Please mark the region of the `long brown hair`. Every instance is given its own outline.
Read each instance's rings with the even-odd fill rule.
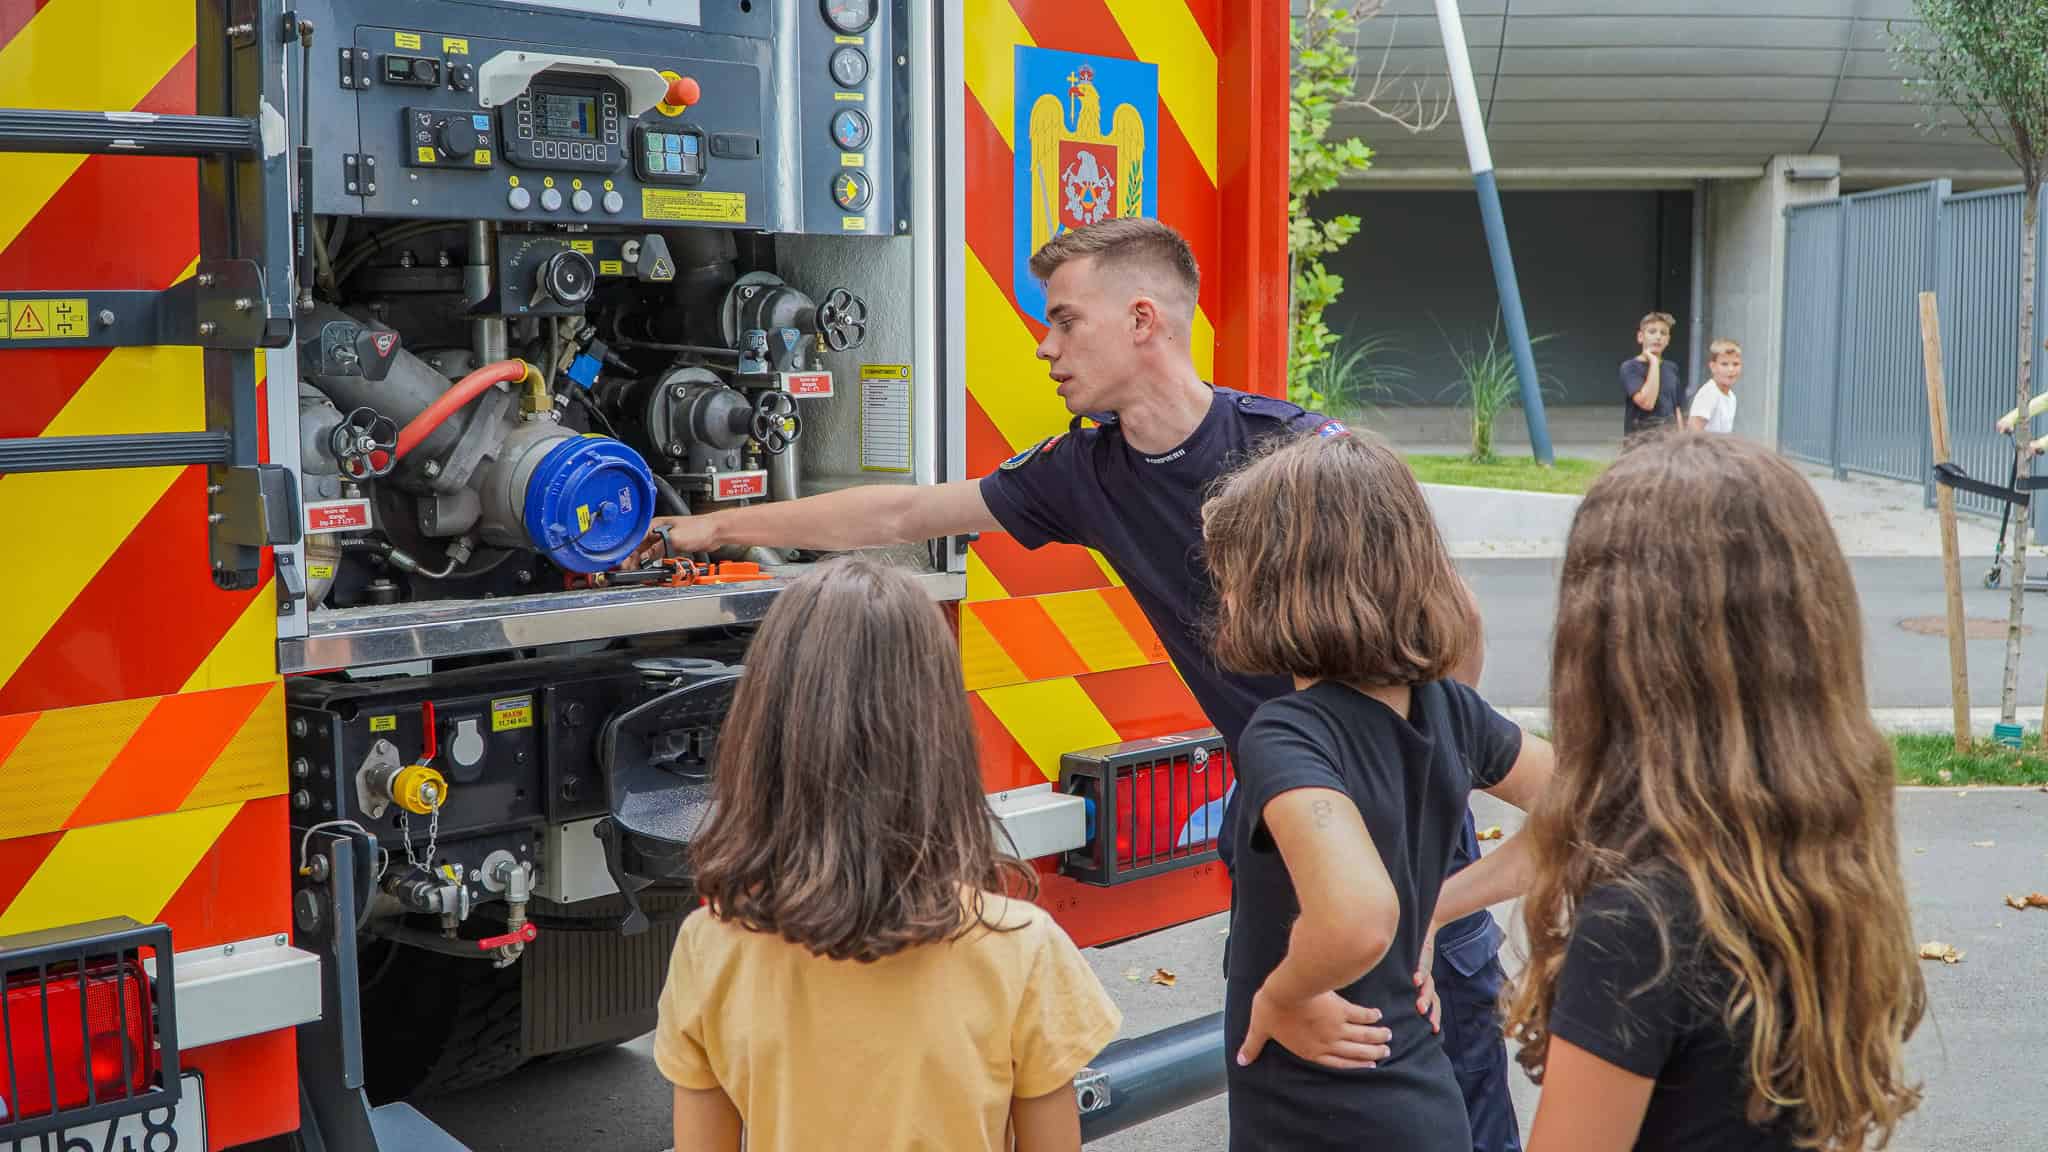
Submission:
[[[1475,642],[1476,619],[1418,483],[1402,459],[1376,437],[1355,432],[1331,437],[1305,436],[1283,442],[1227,477],[1204,507],[1204,549],[1218,597],[1212,640],[1219,664],[1242,673],[1331,679],[1362,686],[1413,684],[1447,677]]]
[[[1857,593],[1825,512],[1803,476],[1773,452],[1734,438],[1667,432],[1622,457],[1588,492],[1568,536],[1550,690],[1558,773],[1528,824],[1536,873],[1522,907],[1531,954],[1509,1011],[1509,1032],[1523,1044],[1518,1059],[1539,1080],[1549,1049],[1546,1026],[1577,907],[1594,886],[1619,883],[1657,908],[1649,876],[1670,875],[1697,904],[1701,952],[1733,977],[1720,1014],[1732,1037],[1747,1041],[1751,1123],[1786,1122],[1802,1146],[1844,1150],[1884,1144],[1920,1095],[1905,1079],[1902,1049],[1925,1009],[1895,840],[1893,755],[1868,711]],[[1670,918],[1661,912],[1666,977],[1673,973]]]
[[[979,774],[976,736],[956,647],[942,612],[908,574],[872,560],[849,556],[825,562],[780,593],[747,650],[746,669],[721,736],[713,788],[716,808],[692,851],[698,889],[718,916],[757,931],[774,933],[830,959],[872,961],[921,944],[957,938],[983,920],[981,892],[1035,891],[1035,873],[1013,857],[999,853]]]

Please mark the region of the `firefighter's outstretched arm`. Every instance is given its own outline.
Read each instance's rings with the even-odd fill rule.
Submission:
[[[773,547],[831,551],[883,546],[1000,529],[981,495],[979,481],[963,481],[934,486],[866,485],[792,501],[761,504],[689,516],[656,518],[649,539],[651,546],[639,559],[659,553],[663,534],[671,554],[703,553],[722,548]]]

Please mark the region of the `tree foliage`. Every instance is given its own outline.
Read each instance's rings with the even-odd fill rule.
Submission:
[[[1290,121],[1289,245],[1291,282],[1288,374],[1290,399],[1320,410],[1328,400],[1314,388],[1315,368],[1330,357],[1340,339],[1323,320],[1324,312],[1343,292],[1343,278],[1324,267],[1323,258],[1343,247],[1356,235],[1360,223],[1355,215],[1343,214],[1324,220],[1311,215],[1310,200],[1336,187],[1345,175],[1368,169],[1374,153],[1360,138],[1329,140],[1334,111],[1352,95],[1356,81],[1356,32],[1362,20],[1370,15],[1330,0],[1308,0],[1305,11],[1293,18],[1291,31],[1292,63]]]

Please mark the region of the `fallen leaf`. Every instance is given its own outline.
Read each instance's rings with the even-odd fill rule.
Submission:
[[[1995,841],[1990,840],[1973,842],[1972,846],[1980,848],[1988,848],[1995,847]]]
[[[1947,783],[1953,781],[1953,772],[1946,769],[1942,769],[1937,772],[1938,779],[1943,783]]]
[[[1126,980],[1132,982],[1138,982],[1143,978],[1143,974],[1139,968],[1133,967],[1125,970],[1123,974]]]
[[[1503,829],[1499,826],[1490,826],[1477,834],[1477,839],[1484,841],[1500,840],[1503,836]]]
[[[2006,905],[2017,910],[2025,910],[2028,906],[2028,901],[2026,897],[2015,895],[2007,895],[2005,898]]]
[[[2033,892],[2026,899],[2027,906],[2033,908],[2048,909],[2048,895],[2040,892]]]
[[[1926,848],[1915,848],[1914,851],[1916,855],[1924,855],[1928,852]]]
[[[1170,988],[1177,984],[1177,974],[1164,968],[1158,968],[1151,977],[1151,983]]]
[[[1931,941],[1922,945],[1919,955],[1921,959],[1940,960],[1946,964],[1953,965],[1960,963],[1966,953],[1961,950],[1939,941]]]
[[[1971,794],[1966,790],[1959,790],[1954,794],[1959,798],[1966,798]]]

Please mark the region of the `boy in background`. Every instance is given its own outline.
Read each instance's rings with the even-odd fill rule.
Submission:
[[[1735,384],[1742,372],[1742,350],[1735,341],[1717,338],[1710,346],[1710,381],[1697,392],[1690,409],[1689,422],[1691,429],[1724,434],[1732,433],[1737,403]]]
[[[1672,337],[1675,321],[1669,313],[1653,312],[1641,318],[1636,335],[1642,352],[1620,364],[1620,378],[1625,399],[1624,433],[1626,438],[1660,426],[1679,422],[1683,407],[1684,387],[1679,369],[1663,361],[1663,354]]]

